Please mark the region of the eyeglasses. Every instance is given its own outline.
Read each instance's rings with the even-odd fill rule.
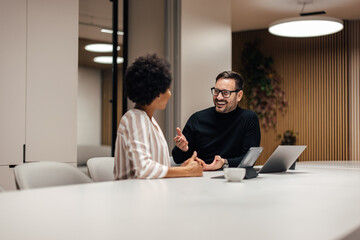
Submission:
[[[231,94],[231,93],[235,92],[239,92],[241,90],[236,90],[232,91],[228,90],[221,90],[214,87],[212,87],[211,90],[212,95],[217,96],[221,93],[224,98],[229,98]]]

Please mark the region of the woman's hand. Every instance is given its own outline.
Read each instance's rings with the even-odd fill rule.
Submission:
[[[179,177],[199,177],[203,176],[203,164],[205,164],[201,159],[197,158],[197,153],[195,150],[191,158],[187,159],[184,163],[182,163],[180,167],[170,167],[166,176],[165,175],[166,178]]]
[[[189,176],[202,176],[203,174],[203,164],[205,164],[201,159],[197,158],[197,153],[195,150],[192,156],[192,157],[185,161],[181,166],[186,168],[188,170],[189,174]]]

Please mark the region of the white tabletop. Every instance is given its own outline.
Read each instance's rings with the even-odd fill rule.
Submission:
[[[337,168],[314,164],[297,164],[298,170],[275,174],[260,174],[257,178],[242,181],[238,183],[228,182],[224,179],[211,179],[211,176],[221,175],[223,172],[205,172],[204,177],[150,180],[131,180],[97,183],[2,193],[0,195],[0,239],[87,239],[207,239],[339,239],[360,226],[360,168],[348,166]]]

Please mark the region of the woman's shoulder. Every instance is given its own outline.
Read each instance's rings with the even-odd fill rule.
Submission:
[[[138,109],[133,109],[129,110],[121,117],[126,119],[139,118],[143,118],[147,117],[147,116],[146,112]]]
[[[137,109],[130,109],[132,110],[128,110],[122,117],[120,121],[120,127],[123,126],[128,126],[130,123],[135,121],[135,122],[139,121],[143,122],[144,121],[146,122],[148,118],[146,113],[144,111]]]

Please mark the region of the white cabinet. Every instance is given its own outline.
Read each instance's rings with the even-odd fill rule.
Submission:
[[[25,101],[26,93],[25,89],[26,83],[26,0],[18,1],[7,0],[0,3],[0,30],[1,34],[0,41],[0,127],[0,165],[9,165],[22,163],[23,159],[23,145],[25,142]]]
[[[14,175],[13,168],[9,168],[8,166],[0,166],[0,183],[2,188],[6,190],[15,190],[16,188],[16,184],[14,180]]]
[[[76,163],[77,129],[77,88],[78,46],[78,0],[72,0],[60,1],[56,0],[5,0],[0,3],[1,36],[0,41],[0,134],[0,166],[16,165],[23,163],[23,145],[26,144],[25,161],[56,161]],[[0,178],[0,185],[2,185],[3,178]]]
[[[77,136],[77,100],[78,56],[78,1],[38,0],[30,0],[28,7],[28,28],[27,41],[28,47],[27,62],[28,68],[27,72],[26,117],[26,161],[49,161],[76,162]]]

